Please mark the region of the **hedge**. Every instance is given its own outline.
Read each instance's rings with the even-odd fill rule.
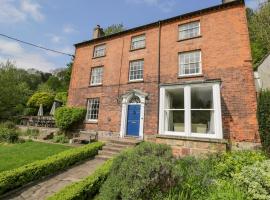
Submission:
[[[42,104],[45,109],[50,109],[51,105],[52,106],[54,99],[54,95],[48,92],[37,92],[33,94],[30,98],[27,103],[27,106],[35,108],[37,108]]]
[[[32,181],[37,180],[45,176],[50,175],[57,172],[62,170],[78,162],[88,158],[94,157],[98,152],[98,150],[102,148],[103,143],[99,142],[96,142],[91,144],[76,148],[65,151],[55,155],[49,157],[44,160],[37,161],[12,170],[6,171],[0,173],[0,195],[13,189],[17,188],[26,184]]]
[[[83,180],[79,182],[69,185],[59,192],[48,198],[47,200],[78,200],[93,199],[98,192],[102,184],[103,184],[107,177],[110,171],[112,164],[112,160],[108,160],[97,170],[91,175]]]
[[[263,148],[269,153],[270,153],[270,90],[263,90],[265,91],[261,91],[259,98],[258,105],[257,113],[259,125],[259,128],[260,136]]]

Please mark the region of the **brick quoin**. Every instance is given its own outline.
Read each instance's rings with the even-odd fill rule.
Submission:
[[[167,21],[161,23],[160,48],[160,84],[174,84],[198,80],[204,80],[221,79],[221,94],[222,118],[224,139],[228,139],[231,143],[244,142],[259,142],[258,127],[256,116],[257,103],[253,72],[248,30],[245,7],[244,3],[232,3],[225,6]],[[133,89],[138,89],[149,94],[145,107],[144,130],[144,135],[149,136],[158,134],[158,93],[159,87],[158,80],[159,28],[157,24],[153,25],[131,31],[127,31],[121,34],[76,45],[76,50],[69,91],[68,100],[68,106],[81,107],[86,107],[87,99],[99,97],[100,101],[99,118],[97,123],[85,123],[85,129],[90,130],[113,132],[119,133],[121,124],[121,112],[122,108],[120,97],[124,94]],[[199,48],[202,53],[202,76],[178,78],[179,67],[178,58],[178,53],[187,51],[198,50]],[[184,41],[178,41],[178,25],[191,22],[200,20],[201,30],[201,37]],[[129,66],[129,62],[138,59],[144,59],[144,67],[143,82],[128,83]],[[101,86],[93,87],[89,86],[91,67],[104,66],[103,82]],[[130,51],[131,37],[141,34],[145,34],[146,40],[146,48],[134,51]],[[94,46],[106,43],[106,57],[92,59]],[[191,151],[185,148],[181,150],[174,149],[182,154],[187,154]]]

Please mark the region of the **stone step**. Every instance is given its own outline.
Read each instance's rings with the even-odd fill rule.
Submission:
[[[94,157],[96,158],[94,159],[105,160],[105,161],[112,158],[112,156],[104,155],[98,155]]]
[[[135,146],[141,142],[140,140],[132,139],[112,139],[109,141],[110,143],[119,144],[133,146]]]
[[[106,147],[111,147],[115,148],[124,149],[134,147],[133,145],[125,144],[110,143],[105,143],[107,144],[103,147],[108,146]]]
[[[119,153],[124,149],[127,149],[122,147],[112,146],[108,145],[107,147],[107,145],[103,147],[102,150],[107,151],[105,150],[109,151]]]
[[[114,156],[119,154],[119,152],[115,152],[108,150],[99,150],[98,155],[103,155]]]

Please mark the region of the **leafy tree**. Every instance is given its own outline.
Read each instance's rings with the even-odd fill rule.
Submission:
[[[125,30],[124,25],[122,24],[114,24],[110,26],[108,26],[108,27],[104,29],[104,32],[105,36],[111,35]]]
[[[46,92],[36,92],[36,93],[32,95],[30,99],[28,100],[27,105],[30,107],[37,108],[42,104],[46,112],[46,110],[48,111],[51,107],[53,103],[54,99],[54,95],[50,93]]]
[[[251,43],[252,50],[253,62],[255,66],[266,56],[269,51],[270,53],[270,3],[269,1],[264,4],[261,5],[258,10],[254,11],[250,9],[247,10],[247,19],[248,17],[250,35]]]
[[[26,72],[15,68],[15,65],[8,61],[5,63],[0,63],[0,116],[0,120],[2,120],[11,119],[11,118],[19,115],[22,114],[26,102],[29,97],[32,93],[28,84],[25,79],[26,74],[24,73]]]

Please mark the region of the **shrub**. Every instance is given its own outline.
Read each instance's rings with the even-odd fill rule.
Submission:
[[[101,188],[99,198],[103,200],[134,199],[138,200],[151,199],[163,199],[164,193],[168,191],[170,187],[174,186],[175,181],[173,175],[173,159],[171,150],[169,146],[143,142],[138,146],[133,149],[124,152],[114,159],[111,171],[107,179]]]
[[[6,171],[0,173],[0,195],[10,190],[17,188],[26,184],[32,181],[37,180],[43,177],[57,172],[63,170],[72,165],[83,160],[93,157],[97,154],[99,149],[102,147],[103,143],[98,142],[76,148],[65,151],[55,155],[49,157],[44,160],[36,161],[18,168]]]
[[[270,153],[270,90],[264,90],[266,91],[261,91],[259,98],[258,105],[257,113],[258,119],[260,136],[263,148],[269,153]]]
[[[63,107],[61,107],[56,110],[55,114],[54,118],[55,117],[57,127],[61,129],[62,130],[67,130],[71,128],[76,124],[83,120],[85,118],[86,110],[82,108]]]
[[[59,135],[54,135],[53,140],[53,142],[58,143],[68,143],[69,141],[69,139],[63,134]]]
[[[40,133],[38,129],[29,129],[29,128],[24,132],[22,132],[22,136],[23,135],[29,136],[29,138],[37,138],[38,135],[39,137]]]
[[[215,175],[213,171],[214,167],[212,158],[205,159],[199,159],[192,157],[186,157],[178,160],[174,168],[174,174],[179,180],[175,188],[172,188],[167,199],[183,199],[188,200],[195,199],[199,199],[204,196],[208,193],[209,187],[214,183]]]
[[[61,101],[64,105],[66,105],[67,99],[67,92],[58,92],[57,94],[56,92],[55,100]]]
[[[217,156],[216,158],[215,171],[218,177],[219,178],[223,179],[230,178],[236,173],[240,172],[244,166],[252,165],[253,164],[257,161],[262,161],[266,159],[266,156],[263,152],[259,151],[232,151],[234,152],[224,153],[222,154]]]
[[[38,111],[38,109],[36,108],[25,108],[23,111],[23,115],[28,116],[32,116],[37,115]]]
[[[240,173],[239,173],[234,176],[234,180],[236,184],[242,187],[250,198],[252,199],[261,200],[266,200],[270,199],[270,160],[267,160],[263,162],[258,162],[251,166],[247,166],[242,169]]]
[[[50,197],[46,200],[79,200],[92,199],[98,192],[101,186],[104,182],[109,174],[112,163],[112,160],[108,160],[98,169],[91,175],[83,180],[79,182],[70,185],[66,187],[62,190],[51,197]]]
[[[32,107],[37,108],[42,104],[45,109],[50,109],[51,105],[52,106],[54,99],[54,95],[52,93],[46,92],[37,92],[31,96],[27,103],[27,107],[28,106]]]
[[[6,127],[0,127],[0,142],[14,143],[18,141],[19,140],[19,136],[18,132],[14,129],[4,128]]]
[[[206,200],[250,200],[250,198],[236,185],[231,181],[220,181],[213,185],[210,191],[208,196],[206,197],[201,198],[201,199]]]
[[[16,128],[16,124],[14,122],[10,121],[7,121],[2,123],[1,122],[0,127],[11,129],[15,129]]]

